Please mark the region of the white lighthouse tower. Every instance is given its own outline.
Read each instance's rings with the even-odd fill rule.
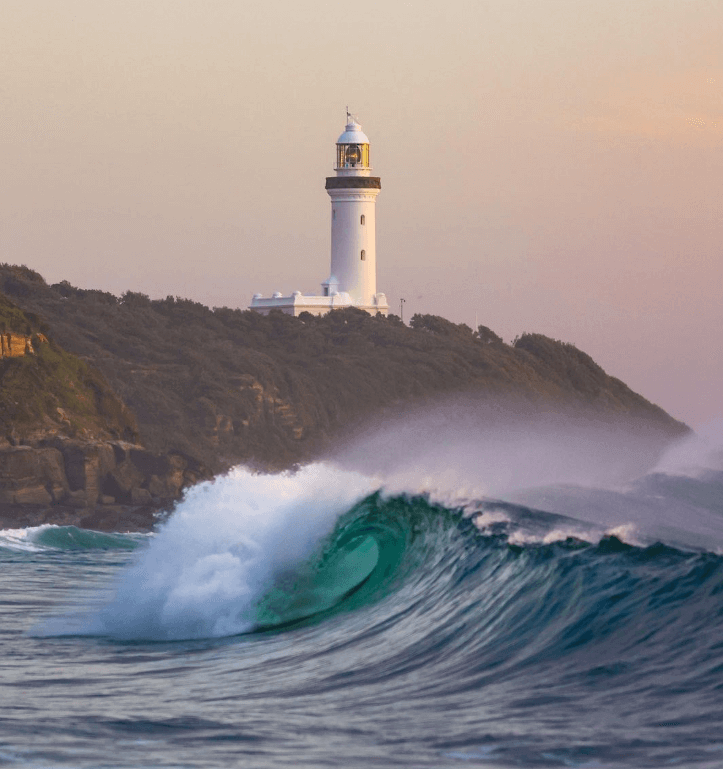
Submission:
[[[303,295],[299,290],[287,297],[277,292],[270,298],[254,295],[250,308],[266,314],[272,309],[279,309],[289,314],[298,315],[305,311],[317,315],[324,314],[330,310],[353,306],[374,314],[388,315],[388,305],[385,295],[376,291],[376,263],[375,202],[381,188],[380,178],[371,175],[369,140],[354,116],[347,111],[346,127],[336,143],[335,175],[326,178],[326,190],[331,199],[331,268],[329,278],[322,283],[322,296]]]
[[[345,129],[337,141],[335,176],[326,178],[326,189],[331,199],[331,276],[323,285],[325,294],[331,294],[335,291],[348,294],[354,305],[371,312],[382,310],[386,315],[386,298],[376,292],[376,257],[375,212],[376,199],[381,189],[380,178],[371,175],[369,139],[363,132],[357,120],[347,110],[347,121]],[[383,310],[379,303],[380,298],[384,300]]]

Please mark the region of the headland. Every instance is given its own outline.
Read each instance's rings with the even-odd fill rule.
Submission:
[[[432,315],[414,315],[408,327],[396,316],[374,316],[352,307],[319,317],[213,308],[175,296],[157,300],[129,291],[120,297],[101,291],[78,289],[66,282],[51,285],[27,267],[0,265],[0,334],[13,335],[15,355],[0,358],[0,525],[6,527],[54,523],[106,530],[142,530],[152,528],[159,512],[170,508],[187,487],[242,463],[265,472],[281,471],[334,453],[334,445],[376,421],[409,409],[428,408],[441,399],[457,396],[520,403],[532,411],[581,410],[602,422],[633,420],[663,444],[688,433],[687,427],[613,377],[573,345],[529,332],[508,344],[487,327],[472,328]]]

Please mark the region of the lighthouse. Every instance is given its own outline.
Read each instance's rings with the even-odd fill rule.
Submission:
[[[336,291],[348,294],[356,305],[366,309],[374,306],[376,299],[376,255],[375,214],[376,200],[381,188],[380,178],[371,175],[369,140],[354,117],[347,112],[347,124],[336,144],[335,176],[326,178],[326,190],[331,199],[331,276],[323,285],[324,291],[327,295]]]
[[[346,126],[336,143],[334,175],[326,178],[326,190],[331,200],[331,254],[330,275],[322,284],[322,295],[305,295],[297,290],[287,297],[277,292],[267,299],[258,293],[254,295],[250,308],[265,314],[272,309],[278,309],[288,314],[298,315],[306,311],[318,316],[331,310],[353,306],[374,314],[388,315],[388,305],[385,295],[376,290],[376,242],[375,213],[376,199],[381,189],[380,177],[373,176],[370,161],[370,143],[356,118],[347,110]]]

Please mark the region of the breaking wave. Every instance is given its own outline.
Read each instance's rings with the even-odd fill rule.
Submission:
[[[348,740],[372,762],[378,739],[389,764],[440,766],[462,761],[498,766],[715,766],[723,751],[715,730],[723,703],[723,479],[718,451],[689,443],[664,456],[652,453],[646,471],[621,478],[618,462],[615,483],[584,478],[579,465],[566,476],[564,467],[574,453],[568,446],[550,484],[539,484],[539,466],[530,485],[507,482],[525,474],[512,467],[501,486],[479,472],[462,486],[455,471],[472,461],[468,449],[458,463],[454,450],[416,453],[416,469],[387,445],[375,473],[343,470],[344,461],[309,466],[292,475],[262,476],[240,469],[192,491],[166,524],[126,559],[110,599],[106,593],[81,611],[46,620],[34,633],[41,636],[99,636],[111,642],[102,648],[160,648],[173,659],[186,660],[189,650],[204,649],[211,674],[192,679],[205,695],[194,703],[238,702],[266,701],[265,717],[291,718],[312,708],[324,724],[341,718]],[[23,536],[36,548],[77,546],[86,534],[63,527]],[[87,533],[92,547],[113,547],[126,540]],[[319,765],[328,759],[328,748],[320,741],[313,750]],[[221,675],[213,676],[220,648],[227,651]],[[412,752],[387,754],[395,739]],[[138,728],[161,730],[143,721]]]

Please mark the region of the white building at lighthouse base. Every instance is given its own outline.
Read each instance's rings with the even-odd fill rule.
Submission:
[[[280,292],[276,292],[270,297],[264,297],[260,294],[254,294],[250,308],[262,314],[268,314],[272,309],[281,311],[288,315],[299,316],[303,311],[318,316],[323,315],[334,309],[343,309],[349,307],[356,307],[372,314],[388,315],[388,304],[385,294],[379,293],[374,295],[372,304],[356,304],[347,292],[336,292],[330,295],[304,295],[299,291],[295,291],[289,296],[283,296]]]

